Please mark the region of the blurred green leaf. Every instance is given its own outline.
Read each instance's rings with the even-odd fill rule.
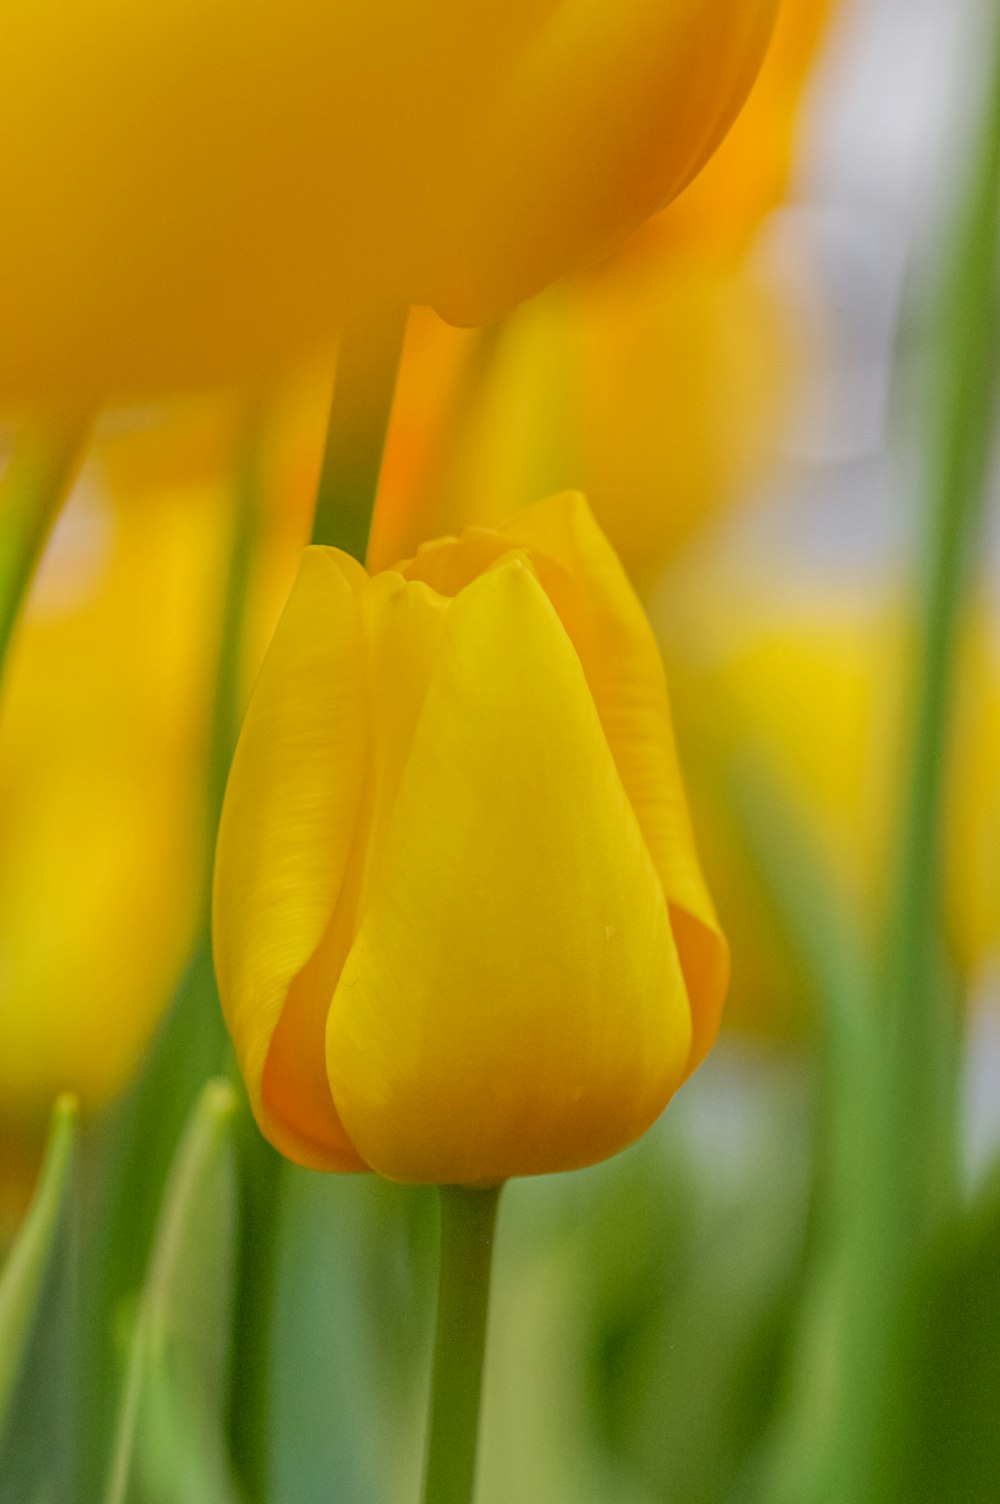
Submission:
[[[283,1229],[278,1262],[273,1349],[273,1400],[268,1498],[279,1504],[383,1504],[386,1499],[416,1497],[422,1451],[436,1231],[432,1196],[367,1177],[319,1176],[286,1166]]]
[[[0,1278],[0,1501],[4,1504],[66,1504],[73,1499],[74,1425],[73,1358],[75,1315],[76,1259],[73,1194],[77,1141],[77,1110],[74,1100],[65,1096],[56,1104],[46,1156],[35,1197]]]
[[[136,1081],[103,1121],[91,1126],[90,1141],[84,1145],[90,1178],[98,1192],[89,1225],[85,1225],[83,1252],[83,1347],[88,1358],[79,1375],[83,1492],[88,1500],[98,1497],[105,1480],[108,1449],[113,1444],[120,1358],[112,1339],[123,1303],[134,1298],[145,1277],[166,1182],[177,1143],[207,1081],[225,1070],[228,1048],[215,988],[208,935],[201,940]]]
[[[827,1504],[865,1497],[856,1480],[867,1476],[876,1434],[871,1418],[881,1395],[897,1300],[900,1222],[888,1075],[890,1059],[883,1015],[872,992],[871,963],[861,939],[861,927],[794,807],[764,762],[748,757],[733,771],[730,793],[734,815],[810,981],[818,1020],[817,1150],[805,1278],[796,1317],[797,1331],[782,1380],[781,1411],[755,1462],[755,1477],[746,1480],[747,1496],[776,1504]]]
[[[940,1242],[924,1264],[908,1292],[893,1370],[893,1384],[875,1504],[936,1504],[945,1499],[968,1504],[994,1504],[1000,1492],[1000,1162],[977,1204]]]
[[[945,893],[946,843],[960,637],[971,605],[972,585],[982,566],[1000,394],[1000,17],[995,6],[980,58],[973,59],[963,86],[977,101],[974,133],[954,175],[956,184],[933,323],[927,414],[919,483],[923,508],[916,639],[910,668],[912,701],[900,745],[905,749],[882,982],[891,1053],[886,1081],[894,1122],[896,1221],[912,1251],[944,1224],[960,1200],[960,1127],[961,1017],[949,971]]]
[[[235,1142],[236,1092],[228,1082],[212,1081],[204,1088],[174,1161],[161,1211],[148,1274],[134,1323],[107,1504],[233,1504],[238,1497],[226,1453],[224,1432],[232,1310],[232,1289],[237,1210],[237,1183]]]
[[[738,1112],[733,1079],[714,1061],[715,1087],[705,1078],[690,1085],[665,1128],[616,1166],[614,1175],[595,1177],[590,1232],[580,1236],[591,1291],[578,1318],[590,1326],[593,1410],[608,1449],[660,1504],[721,1504],[731,1498],[774,1411],[801,1269],[808,1168],[808,1123],[798,1091],[783,1102],[779,1081],[766,1072]],[[707,1149],[713,1163],[697,1162],[704,1149],[703,1123],[695,1122],[687,1144],[678,1118],[696,1095],[702,1098],[700,1114],[718,1117],[724,1100],[733,1116],[728,1132],[742,1140],[746,1158],[736,1177],[720,1172],[719,1158],[732,1167],[732,1148],[725,1144]],[[753,1118],[752,1134],[740,1118]]]

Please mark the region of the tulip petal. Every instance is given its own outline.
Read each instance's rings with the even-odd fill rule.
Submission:
[[[700,1063],[714,1042],[729,981],[728,951],[698,861],[677,757],[665,672],[652,630],[621,564],[580,494],[568,493],[524,509],[498,531],[513,544],[530,550],[536,571],[578,653],[616,764],[667,896],[694,1022],[690,1069]]]
[[[340,1117],[366,1163],[391,1178],[419,1182],[480,1182],[589,1164],[621,1149],[649,1126],[684,1075],[690,1048],[689,1010],[662,889],[605,739],[576,654],[530,567],[516,556],[488,572],[453,600],[362,925],[336,989],[327,1025],[327,1069]]]
[[[367,577],[334,549],[309,548],[254,691],[231,771],[218,839],[214,895],[215,964],[223,1007],[258,1123],[267,1137],[289,1158],[318,1169],[364,1168],[337,1115],[323,1069],[325,1005],[318,1014],[282,1013],[291,989],[328,930],[351,853],[361,803],[367,735],[363,632],[355,590]]]
[[[751,89],[774,27],[778,0],[728,0],[707,7],[704,0],[619,0],[611,10],[603,0],[567,0],[551,9],[476,129],[472,122],[456,144],[455,160],[436,200],[453,213],[453,237],[466,253],[432,300],[449,319],[459,323],[487,322],[528,292],[538,291],[561,270],[597,260],[686,186],[719,145]]]

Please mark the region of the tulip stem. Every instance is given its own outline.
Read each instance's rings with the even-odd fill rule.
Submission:
[[[267,503],[264,448],[267,435],[268,404],[265,398],[252,401],[243,417],[235,454],[231,526],[216,657],[213,701],[211,709],[207,787],[208,851],[213,853],[227,781],[245,708],[243,673],[248,619],[251,609],[254,565],[261,542]]]
[[[0,483],[0,668],[1,672],[20,611],[52,526],[81,461],[92,422],[92,414],[86,413],[30,422],[19,437]]]
[[[493,1242],[500,1187],[480,1188],[441,1186],[441,1248],[437,1322],[431,1395],[424,1504],[471,1504],[473,1495]]]
[[[337,546],[365,563],[386,438],[406,326],[407,310],[391,305],[374,313],[364,305],[347,318],[341,332],[324,456],[318,488],[312,542]]]

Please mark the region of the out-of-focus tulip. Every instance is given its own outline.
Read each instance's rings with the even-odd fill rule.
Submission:
[[[787,317],[773,288],[745,265],[672,265],[669,261],[629,265],[619,276],[559,287],[517,312],[499,332],[475,337],[447,329],[429,315],[415,317],[390,441],[383,494],[372,537],[371,560],[380,565],[413,548],[424,529],[433,534],[502,520],[505,496],[522,505],[578,481],[634,582],[645,588],[686,539],[753,483],[775,453],[793,353]],[[428,403],[418,389],[426,373],[452,407],[439,413],[429,435],[404,423]]]
[[[388,562],[411,550],[422,536],[501,519],[510,507],[570,486],[580,486],[635,583],[646,587],[694,531],[754,486],[775,456],[792,380],[805,358],[787,293],[752,255],[753,239],[767,213],[779,203],[787,184],[800,106],[830,0],[785,0],[770,53],[745,109],[711,163],[677,202],[646,226],[597,271],[558,286],[514,312],[501,328],[474,337],[448,329],[426,314],[412,324],[387,457],[386,487],[373,538],[373,562]],[[428,413],[428,389],[436,393],[438,414]],[[421,428],[406,419],[421,412]]]
[[[906,705],[904,695],[914,648],[910,615],[895,582],[868,578],[825,581],[790,567],[756,578],[724,568],[699,593],[711,592],[712,612],[672,613],[665,632],[677,717],[689,756],[689,783],[706,869],[733,947],[734,977],[728,1020],[746,1027],[780,1032],[802,1021],[806,990],[767,905],[765,886],[726,809],[739,770],[767,775],[863,929],[873,938],[884,916],[901,777],[905,776]],[[980,619],[971,624],[963,647],[961,696],[953,745],[946,824],[946,911],[955,958],[967,977],[1000,948],[1000,798],[994,773],[1000,759],[1000,661],[995,630]]]
[[[216,965],[223,1005],[259,1125],[283,1153],[314,1168],[374,1170],[402,1181],[475,1183],[582,1166],[614,1153],[642,1133],[712,1044],[727,983],[727,953],[695,855],[676,760],[664,674],[654,639],[620,566],[581,499],[567,495],[526,510],[498,530],[474,529],[424,548],[406,565],[372,576],[336,549],[309,549],[252,699],[231,774],[219,838],[214,897]]]
[[[217,0],[138,6],[119,0],[28,0],[5,10],[0,51],[0,197],[8,208],[0,251],[0,399],[111,394],[260,372],[332,335],[345,304],[368,298],[432,303],[453,322],[489,321],[566,270],[600,256],[681,190],[717,147],[752,86],[772,29],[778,0],[529,0],[470,5],[467,0],[258,0],[236,8]]]
[[[5,682],[0,753],[0,1132],[32,1146],[58,1092],[71,1088],[88,1108],[100,1105],[124,1084],[139,1059],[184,964],[199,902],[199,864],[203,824],[201,759],[213,638],[211,607],[222,563],[223,526],[206,523],[207,496],[148,498],[133,507],[115,507],[86,476],[57,527],[12,650]]]

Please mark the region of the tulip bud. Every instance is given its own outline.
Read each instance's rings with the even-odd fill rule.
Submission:
[[[579,497],[563,496],[529,508],[499,529],[479,529],[423,547],[415,559],[373,577],[335,548],[309,548],[253,695],[231,773],[219,835],[214,901],[216,967],[223,1006],[258,1123],[288,1157],[314,1168],[375,1171],[403,1182],[476,1183],[585,1166],[621,1150],[649,1126],[713,1042],[728,978],[728,954],[696,859],[677,762],[664,674],[652,634],[619,563]]]
[[[604,253],[682,189],[717,147],[751,87],[770,35],[778,0],[407,0],[260,0],[132,5],[115,0],[33,0],[5,8],[0,38],[0,197],[7,209],[0,245],[0,400],[119,395],[269,372],[276,363],[332,338],[345,305],[359,297],[434,304],[455,322],[487,322],[567,269]]]

